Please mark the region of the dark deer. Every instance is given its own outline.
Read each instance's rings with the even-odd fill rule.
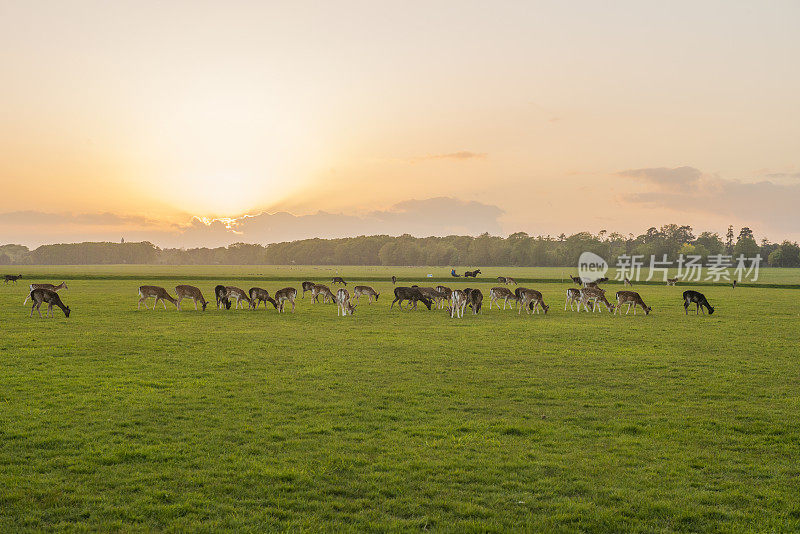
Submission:
[[[332,285],[338,284],[345,285],[346,287],[347,284],[342,277],[333,277],[332,281]]]
[[[13,281],[15,284],[18,280],[23,278],[23,275],[19,274],[21,275],[4,275],[4,280],[6,285],[9,281]]]
[[[502,276],[498,276],[497,279],[498,283],[507,284],[507,278]]]
[[[280,290],[275,293],[274,299],[278,304],[278,310],[281,314],[284,310],[285,302],[290,302],[292,306],[292,312],[296,311],[295,310],[295,301],[297,293],[296,289],[291,287],[287,287]]]
[[[476,275],[482,274],[480,269],[478,269],[474,271],[467,271],[464,273],[464,277],[472,277],[474,278],[478,276]]]
[[[688,316],[688,308],[692,302],[696,304],[696,314],[699,314],[701,310],[705,314],[704,307],[708,310],[709,315],[714,314],[714,308],[709,303],[706,298],[702,293],[692,290],[686,290],[683,294],[685,312]]]
[[[474,316],[480,312],[482,306],[483,296],[482,292],[478,288],[469,290],[467,296],[468,304],[472,308]]]
[[[276,310],[279,307],[276,301],[272,298],[270,296],[268,291],[264,289],[255,287],[249,289],[248,294],[250,298],[251,302],[251,306],[253,309],[257,309],[260,303],[264,303],[265,310],[267,302],[271,303]]]
[[[398,303],[398,306],[402,309],[402,301],[408,301],[407,308],[411,308],[413,304],[413,309],[417,309],[417,302],[421,301],[430,311],[432,303],[431,299],[423,295],[419,288],[405,287],[397,287],[394,291],[395,298],[391,304],[390,309],[393,308],[394,303]]]
[[[393,286],[394,285],[396,285],[397,279],[397,277],[393,275],[391,278]]]
[[[578,276],[574,276],[570,275],[570,277],[573,282],[574,283],[582,287],[584,284],[583,280]]]
[[[67,285],[62,281],[61,283],[57,285],[46,283],[32,283],[29,287],[30,291],[33,291],[35,289],[46,289],[57,292],[61,289],[68,289]],[[24,306],[30,297],[30,292],[23,303]]]
[[[315,285],[315,283],[310,281],[306,281],[302,282],[302,292],[303,290],[302,298],[304,298],[305,294],[307,291],[311,291],[313,296],[313,289]]]
[[[32,305],[31,313],[29,317],[31,317],[35,308],[38,312],[41,319],[40,305],[44,302],[48,304],[47,317],[52,317],[52,309],[54,305],[61,308],[67,318],[68,318],[71,312],[70,308],[64,305],[59,296],[55,291],[41,288],[38,288],[31,291],[29,296],[33,304]]]
[[[230,300],[228,299],[226,287],[223,285],[217,285],[214,290],[216,299],[216,305],[218,310],[223,305],[226,310],[229,310],[231,306]]]

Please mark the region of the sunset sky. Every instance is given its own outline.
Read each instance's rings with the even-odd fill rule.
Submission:
[[[0,243],[38,244],[90,240],[149,240],[164,246],[192,246],[379,233],[429,235],[529,232],[536,235],[602,230],[641,233],[649,227],[673,222],[724,233],[729,224],[751,226],[759,238],[800,240],[800,2],[380,2],[28,1],[2,0],[0,8]]]

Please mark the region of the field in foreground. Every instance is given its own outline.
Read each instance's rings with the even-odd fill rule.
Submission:
[[[791,289],[711,287],[702,289],[718,311],[712,316],[683,316],[680,287],[649,286],[639,289],[654,313],[646,317],[563,312],[564,282],[537,285],[552,308],[548,315],[529,316],[485,307],[483,314],[453,321],[443,312],[389,310],[391,283],[372,284],[383,294],[372,306],[362,303],[353,317],[337,318],[335,308],[300,300],[296,312],[279,315],[274,311],[208,311],[136,310],[138,281],[99,278],[71,281],[61,296],[75,310],[68,320],[59,311],[53,320],[28,319],[23,283],[0,288],[0,529],[231,530],[297,529],[354,530],[429,529],[459,530],[722,531],[800,530],[800,400],[798,351],[799,291]],[[288,284],[267,279],[238,285],[266,287],[271,293]],[[368,268],[349,267],[348,277],[373,276]],[[210,299],[214,282],[196,280]],[[492,283],[470,281],[487,295]],[[157,283],[171,289],[181,281],[162,280]],[[203,277],[203,267],[187,271]]]

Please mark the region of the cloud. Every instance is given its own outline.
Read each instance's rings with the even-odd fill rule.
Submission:
[[[440,160],[445,159],[458,160],[481,159],[485,159],[488,155],[487,153],[483,153],[468,151],[458,151],[452,153],[434,154],[416,158],[413,158],[412,161],[429,160]]]
[[[800,179],[800,172],[795,172],[793,173],[775,173],[767,174],[765,177],[769,179]]]
[[[674,169],[642,169],[623,171],[617,174],[646,182],[655,187],[645,191],[627,194],[622,197],[623,202],[640,205],[654,209],[663,208],[683,213],[710,215],[751,226],[759,225],[766,230],[795,235],[800,231],[800,220],[796,215],[797,206],[800,201],[800,184],[781,184],[770,181],[746,182],[724,179],[716,175],[705,174],[693,167],[681,167]]]
[[[108,212],[75,214],[65,213],[51,213],[28,210],[22,211],[0,213],[0,225],[17,227],[34,226],[45,224],[56,225],[85,226],[139,226],[143,227],[154,226],[163,226],[162,222],[142,216],[134,215],[120,215]]]

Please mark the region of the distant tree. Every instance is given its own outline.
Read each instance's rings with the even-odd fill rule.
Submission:
[[[729,225],[726,235],[725,247],[728,254],[733,254],[734,238],[734,233],[733,226]]]

